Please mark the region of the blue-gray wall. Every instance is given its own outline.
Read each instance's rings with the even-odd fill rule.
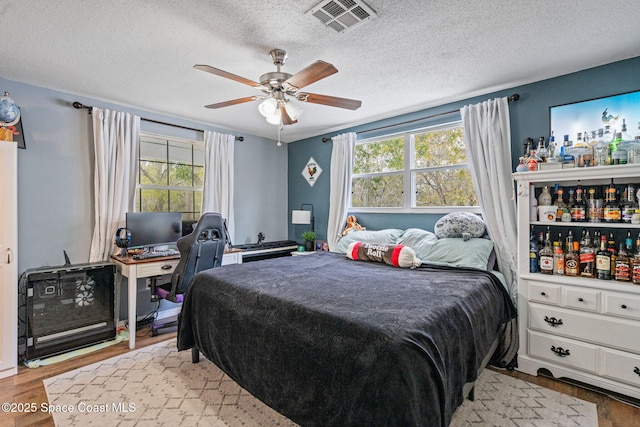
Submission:
[[[227,130],[144,111],[133,108],[47,89],[0,78],[0,91],[8,91],[21,109],[26,150],[18,150],[18,264],[19,274],[30,268],[63,265],[63,249],[67,252],[73,264],[87,263],[94,225],[93,192],[93,145],[91,117],[86,110],[76,110],[71,105],[75,100],[88,105],[131,112],[145,118],[194,128],[233,133]],[[277,147],[274,140],[245,134],[243,142],[236,142],[234,195],[235,207],[235,243],[256,241],[258,231],[264,232],[270,241],[287,239],[287,146]],[[202,133],[141,121],[141,130],[184,138],[202,140]],[[142,279],[138,284],[138,315],[144,315],[153,309],[145,283]],[[123,282],[121,312],[126,314],[126,278]]]
[[[527,136],[536,139],[541,136],[549,137],[549,107],[622,93],[640,90],[640,57],[630,59],[558,77],[483,95],[389,119],[350,128],[295,142],[289,144],[289,209],[296,209],[303,203],[313,203],[315,212],[317,238],[326,239],[329,199],[331,142],[323,143],[322,137],[331,137],[344,132],[357,132],[459,109],[465,105],[478,103],[490,99],[518,93],[521,97],[518,101],[510,104],[510,115],[513,169],[517,163],[523,149],[522,143]],[[441,214],[391,214],[357,213],[358,222],[369,229],[418,227],[431,230]],[[398,126],[382,131],[362,133],[359,138],[368,137],[420,127],[459,120],[461,116],[457,113],[415,123]],[[314,187],[310,188],[300,173],[311,155],[324,170]],[[291,225],[289,211],[289,239],[300,240],[299,235],[306,227]],[[639,117],[627,121],[634,124],[640,121]]]

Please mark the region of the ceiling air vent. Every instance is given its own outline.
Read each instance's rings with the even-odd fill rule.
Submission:
[[[345,32],[363,24],[363,23],[376,17],[376,13],[370,7],[360,0],[324,0],[306,13],[310,13],[319,20],[326,26],[331,28],[338,32]]]

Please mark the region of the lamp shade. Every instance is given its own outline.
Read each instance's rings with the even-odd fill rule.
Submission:
[[[296,120],[301,116],[303,111],[300,107],[300,106],[289,100],[288,100],[285,105],[285,110],[292,120]]]
[[[277,110],[278,104],[277,106],[277,101],[273,98],[269,98],[260,103],[258,109],[260,113],[261,114],[266,118],[274,114]]]
[[[311,212],[307,210],[292,210],[292,223],[295,224],[310,224],[311,222]]]

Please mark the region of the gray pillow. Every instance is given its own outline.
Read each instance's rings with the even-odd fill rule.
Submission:
[[[439,238],[463,238],[465,241],[471,238],[481,238],[485,233],[485,223],[478,215],[466,212],[454,212],[444,216],[437,221],[434,228],[435,235]]]

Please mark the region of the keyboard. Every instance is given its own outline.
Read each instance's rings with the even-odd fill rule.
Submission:
[[[167,250],[165,251],[161,251],[147,252],[140,254],[133,255],[132,258],[135,260],[143,260],[147,259],[163,257],[179,255],[179,251],[175,250]]]

